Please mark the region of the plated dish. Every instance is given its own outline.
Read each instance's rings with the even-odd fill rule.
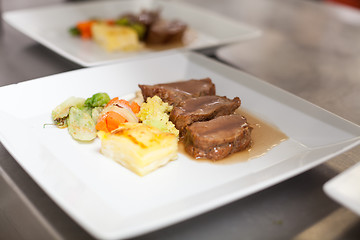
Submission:
[[[145,175],[165,165],[169,162],[178,158],[178,149],[180,144],[190,158],[205,160],[224,163],[229,157],[239,158],[238,154],[243,153],[249,156],[244,161],[250,160],[250,153],[255,151],[264,144],[267,146],[259,156],[264,154],[272,148],[286,140],[287,136],[279,131],[265,132],[268,125],[256,120],[249,122],[244,114],[240,112],[241,101],[239,97],[232,99],[222,96],[216,95],[216,86],[209,77],[204,79],[193,79],[150,85],[139,85],[140,89],[131,99],[124,99],[117,97],[111,99],[107,93],[97,93],[86,99],[72,96],[54,108],[51,115],[54,123],[49,125],[67,129],[72,138],[80,143],[90,143],[99,136],[101,143],[100,153],[111,158],[133,172],[141,176]],[[271,135],[280,132],[280,139],[266,136]],[[257,131],[258,138],[251,137]]]
[[[102,239],[113,239],[134,237],[178,222],[200,214],[236,200],[280,182],[322,163],[328,159],[353,147],[360,143],[360,127],[322,109],[291,94],[254,77],[195,53],[179,53],[160,57],[79,70],[46,77],[0,88],[0,139],[5,147],[41,188],[70,216],[92,235]],[[242,99],[241,106],[250,113],[272,124],[288,136],[287,140],[282,142],[264,155],[245,161],[220,165],[192,159],[185,154],[180,153],[178,159],[144,177],[139,177],[100,153],[99,140],[89,144],[78,144],[67,132],[55,127],[43,127],[44,123],[52,122],[50,112],[68,96],[88,97],[97,92],[105,92],[112,96],[123,96],[136,92],[139,83],[150,85],[181,80],[206,78],[210,76],[217,87],[217,94],[231,98],[238,96]],[[24,102],[31,98],[33,108],[23,108]],[[11,105],[7,104],[9,98],[14,99]]]
[[[360,165],[359,163],[354,166],[341,173],[337,176],[327,182],[324,186],[324,190],[328,196],[329,196],[342,205],[346,207],[354,212],[360,216],[360,190],[359,186],[360,178]]]
[[[118,61],[127,61],[173,53],[179,50],[200,49],[205,49],[229,43],[253,38],[260,35],[260,31],[254,27],[228,19],[219,15],[185,3],[170,1],[142,0],[126,1],[105,1],[74,3],[67,3],[55,6],[44,7],[6,12],[3,14],[4,20],[20,31],[52,50],[66,58],[83,66],[93,66],[110,63]],[[185,23],[189,27],[191,34],[188,34],[188,39],[193,39],[186,45],[168,49],[155,48],[151,49],[147,48],[138,51],[122,52],[124,51],[110,52],[105,51],[99,45],[91,41],[83,41],[68,34],[68,29],[78,22],[93,18],[108,19],[113,19],[123,14],[130,13],[138,13],[145,9],[148,10],[161,10],[161,14],[164,19],[179,20]],[[202,20],[207,18],[207,22]]]
[[[193,39],[188,38],[191,33],[187,24],[177,19],[163,19],[160,9],[152,10],[143,9],[138,13],[131,12],[123,13],[121,15],[114,18],[101,18],[97,17],[83,20],[77,23],[69,29],[69,32],[72,36],[80,38],[84,41],[92,41],[98,44],[106,51],[110,53],[119,51],[126,52],[131,52],[140,51],[144,49],[169,49],[188,45],[192,40],[196,38],[194,35]]]

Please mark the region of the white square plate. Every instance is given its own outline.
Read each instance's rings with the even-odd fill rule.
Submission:
[[[284,91],[254,77],[195,53],[178,54],[78,70],[46,77],[0,88],[0,138],[3,144],[19,163],[49,196],[66,212],[88,231],[96,237],[104,239],[128,238],[173,224],[223,205],[275,184],[307,170],[359,144],[360,140],[360,127]],[[232,98],[238,95],[242,100],[242,107],[251,113],[278,127],[290,138],[262,156],[248,161],[221,165],[191,160],[185,155],[179,154],[179,159],[168,164],[144,177],[140,177],[99,153],[100,143],[98,139],[90,144],[81,144],[73,140],[65,129],[59,129],[55,127],[42,127],[46,123],[51,123],[51,112],[53,108],[70,96],[87,97],[97,92],[107,92],[111,97],[124,96],[139,90],[138,84],[153,84],[186,79],[211,77],[216,86],[218,95],[225,95]]]
[[[66,58],[83,66],[93,66],[105,64],[118,61],[136,60],[141,58],[150,57],[173,53],[180,50],[199,49],[204,49],[242,40],[250,39],[260,35],[260,31],[257,29],[242,23],[231,20],[212,12],[194,6],[179,2],[169,1],[143,0],[119,1],[91,1],[80,3],[68,3],[52,6],[6,12],[3,14],[4,20],[17,29],[45,46]],[[123,13],[130,12],[138,13],[143,9],[157,9],[161,9],[161,15],[167,19],[178,19],[184,21],[195,33],[196,37],[194,41],[182,48],[158,51],[146,49],[138,52],[119,52],[111,53],[107,52],[94,42],[90,41],[85,41],[70,35],[68,29],[76,24],[77,22],[96,17],[103,19],[108,19],[117,17]]]
[[[324,190],[326,193],[328,195],[339,203],[356,213],[360,216],[360,186],[359,188],[360,182],[360,162],[327,182],[324,186]]]

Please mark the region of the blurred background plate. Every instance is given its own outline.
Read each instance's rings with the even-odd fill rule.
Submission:
[[[119,61],[135,60],[146,57],[151,57],[173,53],[178,50],[201,49],[211,48],[233,42],[250,39],[260,35],[260,31],[256,28],[243,23],[234,21],[213,12],[185,3],[167,1],[145,0],[133,0],[131,1],[105,1],[73,3],[66,3],[43,7],[5,12],[3,15],[4,20],[20,31],[64,57],[83,66],[94,66]],[[78,22],[92,18],[109,19],[117,17],[124,13],[132,12],[137,13],[144,9],[161,9],[161,16],[166,19],[177,19],[187,23],[192,33],[193,41],[183,47],[165,50],[155,50],[147,49],[136,52],[119,52],[111,53],[107,52],[94,42],[90,41],[84,41],[69,34],[68,30]]]

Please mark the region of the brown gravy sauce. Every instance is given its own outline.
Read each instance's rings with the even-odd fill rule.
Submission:
[[[183,144],[179,142],[179,153],[186,155],[191,159],[195,161],[208,162],[210,163],[223,165],[224,164],[232,164],[247,161],[261,156],[266,154],[270,150],[274,147],[278,145],[282,142],[288,139],[288,136],[283,133],[276,127],[272,125],[242,109],[238,109],[235,113],[245,116],[249,124],[253,129],[251,134],[252,142],[250,147],[242,151],[233,154],[221,160],[215,161],[207,159],[198,159],[192,158],[189,154],[185,152]]]
[[[171,43],[165,44],[146,44],[146,48],[155,51],[160,51],[172,49],[179,48],[181,48],[187,45],[180,41],[178,42]]]

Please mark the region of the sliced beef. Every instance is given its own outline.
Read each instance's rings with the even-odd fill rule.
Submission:
[[[182,43],[182,39],[185,32],[187,28],[187,25],[181,21],[175,20],[170,21],[161,19],[163,20],[158,20],[152,24],[149,28],[146,39],[145,40],[146,43],[152,45],[160,45],[174,43]]]
[[[142,23],[143,24],[147,27],[149,27],[159,20],[160,18],[160,11],[158,10],[154,11],[142,10],[140,14],[137,17],[138,22]]]
[[[187,128],[186,134],[184,139],[185,151],[195,158],[205,158],[215,160],[220,160],[233,153],[246,149],[251,144],[251,131],[252,129],[248,124],[246,120],[243,116],[234,114],[232,115],[221,116],[209,121],[203,122],[195,122]]]
[[[156,95],[160,97],[163,101],[168,103],[172,105],[175,105],[184,100],[190,98],[209,95],[215,95],[215,86],[212,82],[210,78],[203,79],[198,79],[200,80],[192,79],[193,80],[174,82],[165,84],[147,85],[139,85],[140,88],[145,101],[148,97],[152,97]]]
[[[129,12],[130,13],[125,13],[120,16],[119,19],[125,19],[127,20],[129,24],[139,23],[144,25],[147,28],[151,26],[153,24],[160,19],[160,12],[157,10],[153,11],[143,10],[138,14],[136,14]]]
[[[174,123],[176,128],[180,131],[180,137],[183,136],[187,126],[188,126],[195,122],[202,121],[207,121],[220,116],[232,114],[241,104],[241,100],[237,97],[232,100],[226,97],[211,95],[213,96],[203,96],[195,98],[190,98],[183,101],[176,105],[173,109],[170,114],[170,120]]]

